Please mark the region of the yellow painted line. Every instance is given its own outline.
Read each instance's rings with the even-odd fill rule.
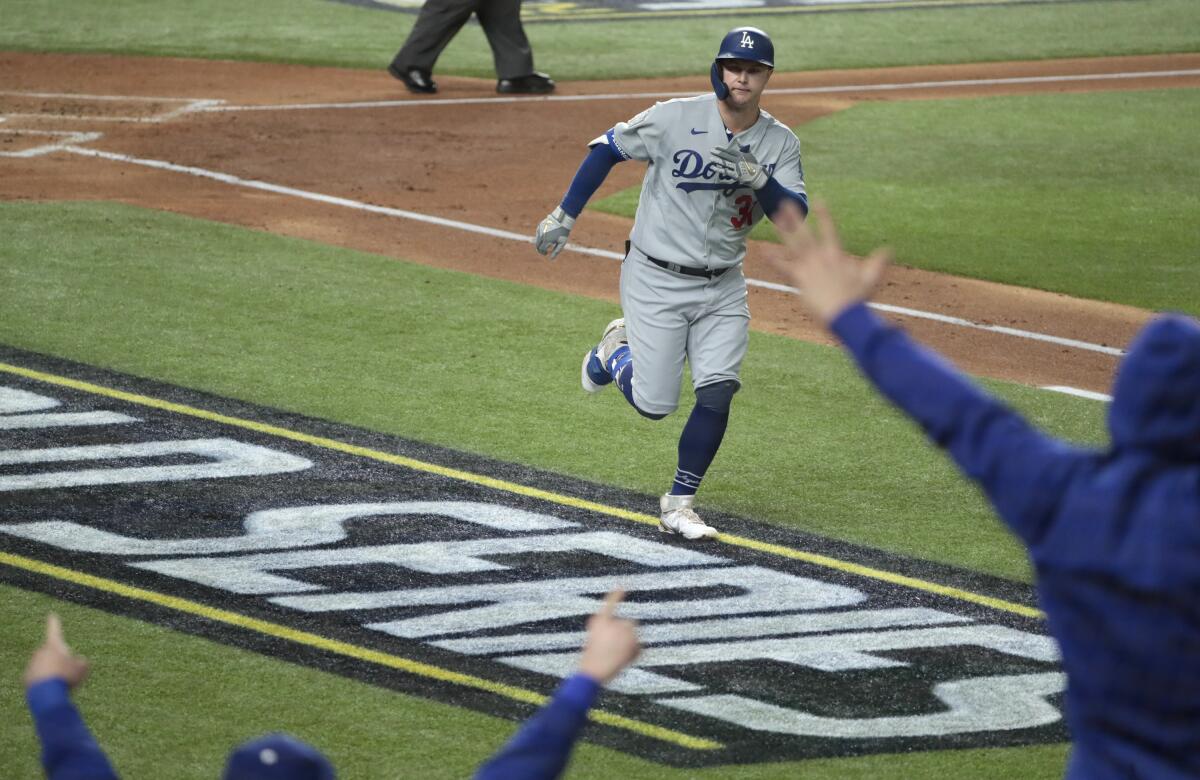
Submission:
[[[1017,614],[1026,617],[1044,619],[1044,613],[1037,608],[965,590],[899,574],[785,546],[765,542],[747,537],[719,533],[717,539],[727,543],[821,566],[914,589],[920,590]]]
[[[144,602],[351,658],[440,681],[476,689],[524,703],[542,707],[549,698],[534,691],[450,670],[380,651],[370,649],[185,599],[145,589],[21,556],[0,552],[0,563],[9,566],[130,599]],[[720,743],[600,710],[591,710],[589,718],[598,723],[623,729],[648,737],[696,750],[715,750],[725,747]]]
[[[0,362],[0,370],[50,384],[246,429],[294,441],[463,481],[647,525],[658,526],[657,517],[465,471],[429,463],[399,455],[300,432],[260,422],[221,414],[202,409]],[[721,534],[716,538],[723,543],[802,561],[835,570],[960,600],[1027,617],[1044,619],[1044,613],[1033,607],[814,553],[731,534]]]

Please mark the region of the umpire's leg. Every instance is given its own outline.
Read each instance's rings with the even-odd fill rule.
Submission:
[[[487,5],[476,0],[427,0],[422,7],[417,20],[405,43],[393,59],[393,65],[400,70],[416,68],[431,72],[440,54],[467,21],[478,6]]]
[[[523,28],[520,18],[521,0],[492,0],[479,4],[477,15],[492,50],[498,79],[510,79],[531,74],[535,71],[531,47]]]

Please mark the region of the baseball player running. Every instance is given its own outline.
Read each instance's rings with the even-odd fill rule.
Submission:
[[[660,420],[678,407],[685,358],[690,363],[696,402],[679,440],[677,469],[669,492],[660,499],[660,530],[690,539],[712,538],[718,533],[694,512],[695,494],[722,441],[748,343],[749,314],[743,266],[748,231],[764,214],[771,218],[785,201],[793,201],[807,214],[807,201],[798,140],[791,130],[760,109],[759,101],[774,68],[773,42],[761,29],[740,26],[724,36],[710,71],[713,93],[658,103],[594,140],[562,203],[537,226],[535,248],[554,259],[565,245],[576,218],[615,164],[635,158],[648,164],[620,278],[620,298],[624,317],[607,324],[599,343],[583,356],[582,388],[593,394],[612,382],[642,416]]]

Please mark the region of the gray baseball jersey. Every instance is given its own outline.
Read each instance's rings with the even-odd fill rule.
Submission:
[[[624,158],[648,161],[631,238],[634,245],[653,258],[688,266],[716,269],[737,265],[744,259],[747,235],[753,225],[764,216],[752,190],[720,175],[710,153],[713,146],[731,147],[735,142],[742,150],[750,152],[783,187],[800,194],[806,194],[798,140],[791,130],[764,111],[754,125],[729,139],[717,106],[717,98],[712,94],[660,102],[629,120],[618,124],[591,144],[606,142]]]

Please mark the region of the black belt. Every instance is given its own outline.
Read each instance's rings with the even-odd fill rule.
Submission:
[[[730,267],[710,270],[696,267],[686,266],[671,262],[664,261],[645,254],[646,259],[652,263],[664,269],[677,273],[685,275],[706,278],[717,278],[724,274]],[[626,254],[628,254],[630,247],[630,242],[626,241]]]

